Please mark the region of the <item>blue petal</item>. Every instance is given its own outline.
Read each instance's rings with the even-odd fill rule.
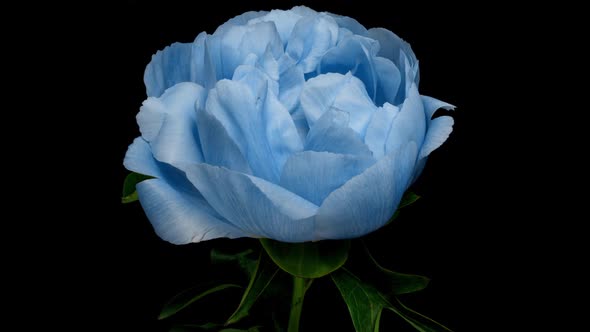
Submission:
[[[356,35],[351,35],[342,40],[333,48],[329,50],[323,55],[318,68],[318,73],[338,73],[345,74],[349,71],[363,82],[369,96],[374,100],[376,89],[376,77],[373,59],[379,48],[379,43],[372,39]]]
[[[377,78],[376,79],[377,83],[376,85],[375,104],[379,106],[385,104],[385,103],[396,104],[403,102],[403,95],[398,98],[396,98],[401,85],[401,74],[398,68],[388,59],[381,57],[376,57],[373,59],[374,63],[374,67]]]
[[[366,28],[353,18],[330,13],[328,14],[333,17],[340,28],[344,28],[357,35],[364,36],[368,36],[368,32]]]
[[[286,48],[286,53],[298,62],[304,73],[315,71],[320,60],[326,51],[335,46],[338,39],[338,26],[332,17],[322,13],[322,14],[304,17],[299,20],[294,27]]]
[[[364,140],[365,143],[372,152],[374,157],[378,159],[382,158],[385,154],[385,145],[390,133],[393,121],[400,111],[399,108],[388,103],[386,103],[375,112],[373,114],[370,122],[368,126]]]
[[[361,173],[366,169],[375,163],[375,159],[371,157],[363,157],[325,152],[305,151],[291,156],[285,164],[281,177],[280,186],[300,196],[319,206],[329,194],[340,187],[351,178]]]
[[[252,174],[249,164],[241,152],[238,146],[228,134],[226,130],[218,120],[205,109],[199,109],[197,112],[197,121],[204,160],[208,164],[225,167],[232,170],[248,174]]]
[[[454,122],[453,118],[449,116],[443,116],[434,119],[430,121],[424,142],[420,151],[419,158],[423,158],[429,155],[433,151],[442,145],[447,139],[452,131],[453,126]]]
[[[143,104],[137,116],[137,121],[144,139],[149,142],[153,154],[156,159],[173,165],[184,162],[199,162],[203,161],[198,135],[195,105],[204,103],[206,96],[206,91],[201,87],[193,83],[179,83],[166,91],[160,98],[149,97]]]
[[[294,194],[280,187],[262,179],[231,171],[226,169],[205,164],[196,164],[188,166],[185,170],[189,179],[217,212],[233,224],[253,237],[265,237],[287,242],[301,242],[313,239],[314,221],[313,217],[317,211],[317,206]]]
[[[126,153],[123,164],[129,170],[138,173],[155,177],[161,177],[161,173],[158,165],[152,154],[149,144],[141,137],[137,137],[129,147]]]
[[[236,16],[230,19],[216,29],[215,33],[221,32],[233,26],[247,25],[251,21],[268,14],[268,11],[249,11],[242,14]]]
[[[405,99],[405,95],[413,83],[418,84],[419,77],[418,72],[418,61],[409,44],[387,29],[379,28],[368,29],[369,37],[378,41],[381,46],[377,55],[388,59],[398,68],[401,74],[400,90],[398,91],[396,99],[390,103],[397,105],[401,103]]]
[[[236,143],[242,154],[248,161],[254,175],[276,183],[279,179],[280,171],[288,156],[295,152],[302,150],[302,144],[291,116],[273,93],[268,88],[259,95],[255,95],[251,88],[240,82],[224,80],[218,82],[215,88],[210,91],[206,106],[207,111],[219,121],[226,130],[229,136]]]
[[[301,108],[297,107],[291,115],[293,121],[295,125],[300,138],[302,142],[306,142],[308,135],[310,129],[306,118],[304,113]],[[307,150],[307,147],[304,147],[304,150]]]
[[[316,237],[326,239],[337,239],[352,238],[362,236],[383,226],[394,213],[412,176],[417,154],[417,148],[415,142],[409,142],[396,151],[383,158],[360,175],[354,177],[341,187],[330,194],[324,201],[320,208],[316,217]]]
[[[286,69],[280,74],[279,85],[279,98],[281,102],[289,111],[289,112],[293,112],[298,104],[300,95],[304,84],[305,80],[303,72],[299,66],[293,66],[287,69]]]
[[[412,84],[407,98],[402,105],[400,111],[393,121],[385,147],[386,155],[393,151],[397,151],[400,147],[411,141],[416,143],[418,147],[422,146],[426,131],[426,123],[424,115],[424,109],[423,104],[415,84]]]
[[[252,24],[262,22],[273,22],[275,25],[283,43],[283,47],[286,47],[288,41],[290,37],[294,27],[299,20],[304,16],[314,15],[318,13],[312,11],[307,13],[303,13],[291,10],[271,10],[269,13],[256,19],[250,20],[249,24]]]
[[[257,24],[247,25],[230,25],[218,30],[208,38],[208,44],[212,61],[216,64],[216,77],[220,79],[224,78],[228,79],[232,77],[236,68],[240,65],[252,54],[258,58],[262,57],[269,47],[274,59],[278,59],[283,53],[283,49],[282,42],[274,24],[271,22],[262,22]]]
[[[321,152],[323,151],[341,154],[348,154],[360,156],[373,156],[369,148],[362,140],[359,134],[349,127],[349,113],[336,109],[332,109],[324,113],[324,114],[308,132],[305,146],[305,150]]]
[[[371,115],[377,108],[367,94],[363,84],[360,80],[349,73],[345,75],[334,73],[320,75],[307,81],[304,86],[300,98],[300,105],[304,112],[311,128],[313,127],[316,121],[327,111],[334,108],[349,113],[350,117],[350,121],[349,126],[363,137]]]
[[[163,239],[174,244],[184,244],[203,241],[223,237],[233,238],[249,236],[247,234],[223,220],[211,207],[186,178],[177,170],[168,170],[166,177],[162,179],[152,179],[140,182],[137,186],[137,190],[140,202],[156,233]]]
[[[424,105],[425,113],[427,120],[431,120],[433,115],[434,115],[435,111],[441,108],[448,110],[454,110],[455,106],[439,100],[428,96],[422,95],[421,97]]]
[[[441,108],[449,110],[453,110],[455,106],[428,96],[421,96],[424,107],[425,117],[427,121],[428,127],[425,139],[419,157],[420,159],[424,158],[444,143],[452,131],[454,120],[448,116],[443,116],[433,119],[432,118],[437,109]]]
[[[195,82],[208,90],[212,88],[217,80],[216,73],[216,64],[212,61],[209,49],[209,43],[207,34],[203,31],[196,38],[192,45],[190,68],[190,81]]]
[[[416,57],[409,44],[389,30],[382,28],[373,28],[368,30],[368,35],[369,37],[378,41],[381,46],[377,55],[389,59],[399,68],[404,63],[399,63],[400,56],[400,52],[405,53],[411,65],[412,65],[417,61]]]
[[[191,55],[192,43],[174,43],[153,55],[151,61],[147,66],[144,73],[144,81],[148,97],[159,97],[167,89],[178,83],[190,81]]]
[[[276,81],[271,79],[267,74],[258,68],[250,65],[242,65],[237,67],[232,78],[232,81],[240,82],[249,87],[254,95],[263,95],[268,87],[275,96],[279,96],[279,85]]]

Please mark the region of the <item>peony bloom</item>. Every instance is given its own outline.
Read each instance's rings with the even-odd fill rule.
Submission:
[[[155,177],[136,185],[142,207],[160,237],[177,245],[222,237],[246,237],[269,238],[286,242],[298,242],[359,237],[382,227],[394,213],[404,192],[420,173],[428,155],[445,141],[452,130],[453,120],[450,116],[432,117],[437,108],[453,108],[449,104],[418,94],[419,63],[409,45],[393,33],[383,28],[367,29],[352,18],[314,11],[304,6],[285,11],[249,12],[229,20],[210,35],[203,32],[191,43],[176,43],[155,54],[146,69],[144,78],[148,97],[137,116],[141,134],[129,147],[123,163],[128,170]]]

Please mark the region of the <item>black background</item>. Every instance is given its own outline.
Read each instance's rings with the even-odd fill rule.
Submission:
[[[79,239],[89,251],[75,263],[78,271],[70,275],[76,298],[77,316],[91,327],[99,326],[106,330],[165,331],[168,325],[156,319],[162,304],[179,291],[216,275],[210,268],[208,257],[210,248],[231,245],[226,239],[182,246],[168,244],[157,237],[139,204],[120,205],[121,184],[127,172],[121,165],[126,149],[139,132],[134,118],[145,96],[142,73],[153,53],[176,41],[191,42],[200,31],[212,32],[227,19],[249,10],[287,9],[303,3],[314,9],[353,17],[366,27],[386,27],[410,43],[420,62],[421,77],[420,92],[456,105],[454,130],[448,141],[431,155],[425,171],[413,189],[424,198],[406,210],[396,222],[369,238],[375,256],[384,266],[404,272],[423,274],[432,279],[427,290],[401,298],[409,306],[457,331],[498,330],[507,316],[491,304],[505,300],[506,290],[500,286],[512,271],[504,268],[505,249],[510,241],[510,223],[502,215],[515,201],[495,194],[506,187],[505,174],[518,172],[518,160],[509,156],[513,139],[510,123],[497,124],[503,101],[512,97],[502,83],[507,67],[497,58],[508,56],[517,61],[519,56],[510,53],[512,43],[522,42],[517,32],[501,29],[511,23],[514,11],[487,5],[465,5],[410,3],[385,3],[367,0],[333,2],[309,1],[252,1],[233,4],[222,1],[209,2],[206,7],[196,1],[125,1],[109,6],[97,4],[81,9],[77,19],[94,18],[84,23],[92,26],[92,38],[85,42],[79,58],[88,60],[79,69],[92,80],[91,96],[85,103],[97,113],[85,123],[101,132],[92,142],[90,162],[97,177],[92,180],[92,199],[85,200],[81,207],[87,214],[87,223],[78,225],[77,231],[90,236]],[[328,282],[317,282],[307,296],[302,319],[303,331],[329,327],[339,331],[352,331],[352,324],[335,288]],[[411,331],[390,313],[383,313],[382,330]],[[198,306],[198,317],[202,323],[217,312],[215,306]],[[230,308],[238,304],[240,294],[227,298]],[[88,284],[78,284],[81,276],[89,278]],[[265,316],[269,312],[257,312],[255,306],[252,314]]]

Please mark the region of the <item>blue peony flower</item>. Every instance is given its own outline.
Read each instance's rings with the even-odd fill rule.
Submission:
[[[142,207],[160,237],[172,243],[182,244],[224,237],[245,237],[268,238],[286,242],[298,242],[359,237],[382,227],[394,213],[404,192],[420,173],[428,155],[445,141],[452,130],[453,120],[449,115],[431,119],[437,108],[452,109],[452,105],[418,94],[419,63],[409,45],[390,31],[381,28],[367,29],[352,18],[314,11],[304,6],[288,10],[245,13],[226,22],[212,34],[200,33],[192,43],[175,43],[155,54],[145,70],[144,79],[148,96],[136,117],[142,134],[129,147],[123,163],[128,170],[154,177],[136,185]]]

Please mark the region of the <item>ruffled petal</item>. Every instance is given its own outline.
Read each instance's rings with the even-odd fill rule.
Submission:
[[[379,48],[379,43],[372,39],[356,35],[351,35],[342,40],[333,48],[329,50],[323,55],[318,68],[318,73],[338,73],[345,74],[350,72],[363,82],[368,95],[374,100],[376,91],[376,74],[373,59]]]
[[[325,152],[305,151],[291,156],[285,164],[281,177],[280,186],[300,196],[319,206],[329,194],[344,184],[351,178],[361,173],[366,169],[375,163],[375,159],[371,157],[363,157]]]
[[[216,77],[219,79],[228,79],[232,77],[236,68],[240,65],[244,63],[249,56],[254,55],[258,58],[263,57],[268,48],[275,59],[280,58],[283,53],[283,49],[282,42],[274,24],[271,22],[261,22],[256,24],[246,25],[228,25],[217,29],[215,33],[208,38],[208,43],[211,59],[215,63],[216,71]]]
[[[174,43],[153,55],[151,61],[147,66],[144,73],[144,81],[148,97],[158,97],[162,95],[164,91],[178,83],[190,81],[191,55],[192,43]]]
[[[339,239],[360,237],[383,226],[394,213],[412,177],[417,153],[417,146],[413,141],[400,146],[400,149],[384,157],[361,174],[354,177],[329,195],[322,204],[316,216],[316,237],[324,239]]]
[[[417,62],[416,56],[412,50],[410,45],[391,31],[383,28],[373,28],[368,30],[368,36],[373,39],[378,41],[381,46],[377,55],[389,59],[399,68],[402,63],[399,63],[399,59],[400,52],[404,52],[406,54],[411,65]]]
[[[274,184],[259,178],[205,164],[188,165],[185,170],[189,179],[217,212],[237,227],[254,237],[264,237],[286,242],[299,242],[313,240],[314,216],[318,209],[316,205]]]
[[[349,126],[363,137],[371,115],[377,108],[369,97],[362,82],[350,73],[344,75],[336,73],[329,73],[320,75],[309,80],[305,84],[302,91],[300,99],[300,105],[304,112],[311,128],[316,122],[327,110],[334,109],[346,112],[350,115],[350,121]]]
[[[386,29],[380,28],[375,28],[367,30],[369,37],[378,41],[381,46],[377,55],[388,59],[399,69],[401,81],[399,87],[395,100],[389,102],[396,105],[400,104],[406,97],[405,96],[412,84],[418,84],[419,78],[418,61],[409,44],[392,32]]]
[[[195,105],[199,103],[203,104],[206,98],[206,91],[200,86],[193,83],[185,82],[176,85],[169,89],[159,98],[151,97],[144,102],[137,116],[137,120],[143,138],[149,142],[153,155],[156,159],[173,165],[184,162],[202,162],[203,160],[198,134]]]
[[[323,114],[307,134],[305,146],[305,150],[321,152],[330,152],[340,154],[347,154],[361,156],[372,156],[372,153],[368,146],[363,142],[359,134],[349,127],[349,113],[333,108]]]
[[[242,154],[248,161],[254,175],[276,183],[279,179],[280,171],[288,156],[295,152],[302,150],[303,146],[292,119],[288,112],[269,88],[256,95],[248,85],[234,81],[223,80],[218,82],[215,88],[210,91],[206,106],[207,112],[216,118],[226,130],[229,136],[236,143]]]
[[[338,39],[338,26],[334,19],[326,14],[322,13],[321,14],[303,17],[295,24],[285,50],[288,55],[296,60],[298,64],[302,69],[304,73],[315,71],[320,60],[326,51],[335,46]]]
[[[197,83],[208,90],[212,88],[217,80],[216,71],[216,65],[213,61],[210,54],[208,36],[205,32],[201,32],[196,38],[192,45],[190,68],[190,81]]]
[[[272,22],[274,23],[283,43],[283,47],[286,47],[288,41],[292,33],[293,29],[296,24],[303,16],[316,15],[317,13],[312,10],[306,13],[302,13],[301,11],[285,10],[271,10],[269,13],[263,16],[250,20],[248,24],[253,24],[261,22]]]

